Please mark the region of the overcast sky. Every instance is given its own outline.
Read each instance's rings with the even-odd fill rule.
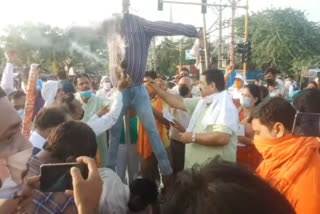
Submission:
[[[112,13],[121,12],[121,0],[5,0],[1,2],[2,8],[0,15],[0,30],[9,24],[20,24],[26,22],[40,22],[62,27],[67,27],[73,25],[87,25],[92,21],[96,22],[111,16]],[[258,12],[257,11],[272,7],[279,8],[291,7],[305,11],[308,15],[308,19],[320,22],[320,0],[249,0],[250,11]],[[170,8],[169,4],[164,6],[164,11],[157,11],[157,0],[131,0],[131,12],[150,20],[169,20]],[[202,22],[201,10],[199,6],[172,5],[173,19],[176,22],[181,22],[201,26]],[[208,25],[212,24],[216,16],[210,8],[208,11]],[[225,9],[224,16],[228,17],[232,11]],[[175,0],[178,1],[201,2],[200,0]],[[219,3],[220,0],[208,0],[209,3]],[[237,15],[243,14],[243,10],[239,8]],[[228,0],[221,0],[223,4]],[[246,1],[242,0],[243,4]]]

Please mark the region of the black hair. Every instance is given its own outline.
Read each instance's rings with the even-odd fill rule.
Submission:
[[[20,98],[26,96],[26,94],[22,91],[15,91],[11,93],[8,97],[10,101],[19,99]]]
[[[57,78],[61,80],[66,80],[67,79],[67,75],[65,71],[61,71],[57,73]]]
[[[68,94],[63,95],[61,99],[61,104],[66,105],[66,106],[69,111],[69,113],[71,113],[75,111],[76,107],[72,102],[75,98],[74,94],[70,93],[66,93]]]
[[[296,110],[301,112],[312,113],[320,113],[320,90],[316,89],[307,89],[302,91],[297,95],[296,95],[293,101],[293,104]]]
[[[4,90],[0,87],[0,98],[6,97],[7,96]]]
[[[80,156],[86,156],[94,158],[96,154],[97,148],[96,136],[93,130],[86,124],[82,122],[78,121],[71,120],[60,124],[57,128],[52,131],[47,140],[43,148],[47,151],[51,153],[51,156],[65,162],[68,158],[72,157],[76,158]]]
[[[129,186],[131,196],[132,195],[139,196],[146,204],[150,204],[154,203],[157,199],[158,195],[158,191],[157,186],[155,182],[147,179],[135,179]]]
[[[48,108],[44,108],[40,110],[35,119],[35,128],[41,130],[45,130],[49,128],[53,128],[66,121],[67,114],[65,109],[63,108],[55,107],[52,107]]]
[[[261,100],[260,91],[259,87],[254,84],[251,84],[244,86],[245,89],[246,87],[254,98],[258,98],[256,102],[255,101],[255,105],[256,107],[259,103],[260,105]]]
[[[219,92],[225,90],[225,81],[224,76],[221,70],[214,69],[212,70],[208,70],[201,74],[206,77],[206,82],[208,85],[214,82],[217,89]]]
[[[156,72],[154,71],[148,71],[145,73],[145,77],[149,77],[154,80],[157,79],[158,76]]]
[[[165,201],[162,207],[162,213],[179,214],[231,214],[235,213],[256,214],[294,214],[295,211],[285,197],[281,193],[274,189],[265,181],[248,168],[229,162],[224,161],[218,157],[202,166],[195,166],[191,169],[185,170],[177,174],[175,181],[168,186],[165,197]]]
[[[81,74],[76,74],[73,80],[73,83],[76,88],[78,81],[79,78],[84,78],[82,77],[88,78],[89,82],[91,80],[89,76],[90,75],[88,75],[84,73],[79,73]]]
[[[268,67],[270,68],[266,68],[264,73],[266,76],[269,72],[270,73],[274,76],[277,74],[279,74],[279,72],[276,68]]]
[[[267,87],[263,86],[259,86],[260,94],[260,99],[263,100],[264,99],[269,95],[269,91]]]
[[[279,122],[283,124],[286,129],[291,131],[293,125],[296,112],[296,111],[290,103],[290,102],[284,99],[279,97],[274,97],[276,98],[272,98],[259,106],[251,113],[250,117],[249,122],[252,122],[253,119],[259,119],[261,123],[271,129],[275,123]]]
[[[183,71],[187,71],[189,74],[189,70],[185,67],[181,67],[183,68],[180,68],[179,72]]]

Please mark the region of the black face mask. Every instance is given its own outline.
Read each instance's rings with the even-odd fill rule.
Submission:
[[[275,86],[275,82],[276,84],[275,80],[271,79],[266,79],[267,85],[271,86]]]
[[[181,86],[179,86],[179,92],[182,97],[183,97],[187,96],[189,92],[189,88],[187,86],[183,85]]]

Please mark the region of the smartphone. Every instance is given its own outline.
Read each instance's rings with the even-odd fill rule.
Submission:
[[[295,117],[294,123],[292,131],[293,135],[297,136],[316,137],[320,137],[320,114],[318,113],[306,113],[298,112]]]
[[[72,182],[72,178],[70,173],[70,169],[73,167],[77,167],[79,168],[83,178],[87,180],[88,174],[88,168],[86,164],[72,163],[61,163],[57,164],[42,164],[40,167],[40,190],[43,192],[64,192],[65,190],[69,190],[73,189]]]

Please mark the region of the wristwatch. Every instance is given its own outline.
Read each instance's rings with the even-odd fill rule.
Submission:
[[[192,133],[192,143],[196,143],[196,134],[194,133]]]

